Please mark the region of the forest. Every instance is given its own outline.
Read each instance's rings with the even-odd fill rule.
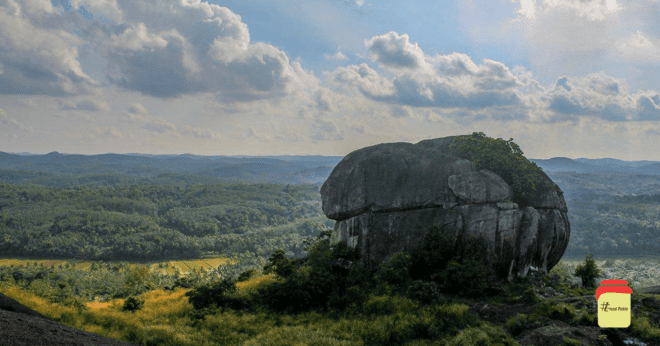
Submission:
[[[333,222],[321,215],[318,186],[237,183],[181,185],[168,184],[140,185],[117,184],[113,185],[80,185],[69,188],[59,188],[33,184],[16,184],[0,183],[0,251],[5,256],[15,257],[145,261],[181,258],[199,258],[205,256],[232,256],[236,255],[266,257],[276,250],[281,249],[291,256],[300,256],[306,243],[332,226]]]
[[[14,170],[5,170],[0,173],[0,251],[7,257],[145,261],[212,256],[237,256],[261,258],[261,263],[277,249],[283,249],[287,254],[297,257],[304,253],[304,244],[322,232],[332,228],[335,222],[322,215],[319,185],[277,184],[180,173],[166,173],[151,177],[136,177],[121,173],[85,174],[64,177],[57,173]],[[564,191],[568,206],[572,233],[564,257],[581,258],[590,252],[597,256],[620,257],[643,255],[660,255],[660,190],[656,177],[630,174],[566,173],[551,172],[550,176]],[[642,191],[649,194],[634,195]]]

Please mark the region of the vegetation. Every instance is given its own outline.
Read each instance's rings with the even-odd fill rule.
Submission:
[[[482,132],[475,132],[468,136],[458,136],[454,138],[449,148],[460,157],[468,160],[474,163],[477,170],[486,169],[498,174],[506,182],[510,185],[514,193],[514,201],[522,207],[529,205],[535,194],[542,169],[526,158],[518,145],[514,143],[513,139],[505,140],[500,138],[496,139],[488,137]]]
[[[0,266],[0,291],[52,319],[74,327],[114,338],[146,345],[280,345],[293,343],[331,345],[458,345],[469,343],[515,345],[513,337],[550,319],[562,320],[569,324],[593,326],[597,324],[596,316],[580,305],[550,303],[539,296],[551,287],[566,296],[594,295],[595,289],[573,287],[564,284],[564,278],[573,279],[574,267],[563,262],[549,273],[558,278],[545,278],[546,288],[537,285],[528,277],[506,285],[506,293],[494,296],[474,296],[467,301],[458,294],[449,291],[431,278],[443,277],[443,270],[438,276],[428,275],[423,279],[395,280],[394,273],[410,273],[413,255],[401,253],[371,272],[354,263],[348,271],[337,270],[333,264],[340,259],[356,259],[355,254],[340,245],[333,248],[322,237],[311,244],[307,255],[301,258],[290,258],[277,250],[260,269],[237,263],[233,274],[221,275],[221,270],[209,275],[193,272],[185,280],[144,270],[144,265],[98,263],[95,267],[101,272],[96,281],[87,279],[81,274],[93,272],[90,264],[80,269],[76,264],[48,267],[25,259],[20,266]],[[468,309],[471,301],[493,304],[511,304],[521,301],[536,308],[534,313],[512,317],[501,327],[485,321]],[[651,326],[647,314],[633,316],[631,330],[636,337],[646,342],[660,342],[660,329]],[[119,282],[123,293],[109,300],[94,300],[103,288]],[[330,281],[339,294],[313,295],[313,290]],[[473,256],[469,254],[449,259],[446,264],[474,260]],[[284,299],[300,298],[304,302],[290,308],[284,307]],[[137,284],[146,288],[138,294],[131,294]],[[644,295],[635,295],[634,300],[639,301]],[[177,284],[189,283],[189,289]],[[318,271],[324,275],[311,275]],[[295,293],[287,292],[295,287]],[[240,276],[245,280],[235,281]]]
[[[575,271],[574,275],[579,276],[582,280],[583,286],[590,288],[594,288],[596,285],[596,279],[602,277],[601,270],[597,267],[593,258],[593,254],[589,253],[585,259],[585,263],[578,266]]]
[[[284,186],[272,184],[232,184],[177,186],[119,186],[77,187],[73,189],[48,188],[36,185],[14,185],[3,183],[0,187],[0,251],[4,256],[42,258],[73,258],[93,260],[160,260],[182,258],[199,258],[209,253],[229,257],[241,254],[265,259],[275,250],[282,249],[289,255],[302,256],[305,243],[334,223],[323,216],[317,203],[318,188],[314,186]]]

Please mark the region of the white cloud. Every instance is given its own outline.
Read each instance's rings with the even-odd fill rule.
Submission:
[[[185,125],[185,130],[181,132],[184,135],[190,136],[194,138],[203,139],[218,139],[222,137],[214,130],[210,128],[192,127],[188,125]]]
[[[365,45],[374,55],[372,60],[377,62],[385,68],[390,68],[394,70],[405,69],[424,69],[427,65],[424,59],[424,54],[421,49],[417,44],[411,44],[407,34],[400,35],[393,31],[380,36],[375,36],[368,40],[365,40]]]
[[[527,86],[528,82],[520,81],[504,63],[486,59],[478,66],[466,54],[454,53],[447,55],[426,56],[419,46],[410,44],[408,36],[391,32],[385,35],[377,36],[365,41],[365,45],[376,54],[374,59],[382,68],[396,72],[396,77],[390,80],[364,63],[359,66],[353,65],[343,68],[339,68],[328,74],[332,83],[353,88],[372,100],[396,104],[421,107],[464,108],[477,109],[491,107],[521,106],[521,98],[516,89]]]
[[[3,136],[7,136],[16,139],[20,136],[24,135],[29,132],[34,132],[34,129],[23,124],[23,123],[16,120],[8,116],[4,110],[0,108],[0,134]]]
[[[163,119],[156,117],[150,117],[145,120],[144,124],[140,127],[148,131],[160,134],[168,133],[177,134],[177,129],[175,125]]]
[[[0,5],[0,64],[3,70],[0,76],[0,94],[18,94],[60,96],[96,93],[98,84],[83,71],[78,60],[78,46],[84,43],[79,37],[61,29],[61,15],[47,0],[34,0],[19,3],[13,0],[9,0]]]
[[[0,93],[62,96],[101,92],[96,88],[99,84],[84,72],[78,59],[78,50],[102,52],[107,65],[106,69],[108,81],[124,89],[161,98],[175,98],[184,95],[210,91],[224,102],[239,102],[283,97],[310,88],[299,88],[300,84],[315,83],[313,74],[290,62],[286,53],[272,45],[259,42],[251,43],[247,25],[241,21],[241,17],[227,8],[197,0],[136,1],[108,0],[71,0],[74,9],[83,6],[96,17],[90,22],[74,10],[62,13],[46,0],[33,0],[22,3],[9,0],[0,6]],[[110,22],[96,20],[99,15],[106,17]],[[334,56],[341,59],[341,53]]]
[[[520,7],[516,12],[523,16],[532,19],[536,18],[535,17],[536,9],[536,5],[535,0],[520,0]],[[513,0],[514,2],[517,0]]]
[[[314,141],[341,140],[343,140],[345,134],[343,130],[339,130],[335,122],[330,120],[316,119],[312,125],[310,139]]]
[[[348,60],[348,57],[344,54],[341,51],[341,45],[338,50],[334,55],[324,54],[326,60],[328,60],[343,61]]]
[[[116,139],[124,139],[124,137],[123,133],[114,126],[106,126],[104,127],[96,127],[95,130],[97,134],[97,135],[101,135]]]
[[[142,104],[138,103],[133,103],[135,104],[130,105],[128,109],[128,111],[130,114],[141,115],[145,115],[149,113],[149,112]]]
[[[355,0],[355,3],[360,7],[364,5],[365,1],[366,0]]]
[[[286,53],[271,45],[260,42],[251,43],[247,25],[241,21],[241,17],[227,8],[197,0],[189,1],[168,0],[148,2],[122,2],[120,7],[127,24],[118,34],[112,34],[112,43],[109,49],[110,64],[113,68],[112,81],[123,88],[162,98],[172,98],[187,94],[202,92],[212,92],[223,102],[247,102],[262,99],[280,98],[303,89],[297,88],[298,84],[314,79],[312,74],[291,63]]]
[[[545,11],[549,11],[557,8],[561,8],[569,10],[581,16],[593,21],[606,19],[607,17],[616,13],[619,9],[619,7],[616,0],[608,0],[604,1],[598,0],[543,0],[540,5],[541,9]],[[525,0],[520,1],[525,2]]]
[[[62,101],[60,103],[62,110],[73,110],[96,111],[100,111],[109,112],[110,108],[107,102],[103,100],[98,100],[93,99],[89,100],[74,101],[70,100]]]
[[[346,67],[340,67],[327,75],[330,79],[331,83],[341,86],[346,86],[350,88],[355,88],[364,94],[369,97],[376,98],[390,97],[394,95],[395,90],[394,85],[391,81],[384,77],[379,76],[377,72],[371,68],[364,62],[358,66],[354,65],[350,65]]]
[[[120,23],[122,21],[123,17],[122,13],[118,5],[117,0],[69,0],[69,4],[76,10],[83,4],[86,10],[94,15],[96,20],[97,15],[101,15],[110,20],[116,23]]]
[[[660,61],[660,40],[646,35],[639,31],[634,33],[620,39],[616,42],[616,49],[618,54],[624,59],[639,61],[657,62]]]
[[[560,121],[569,119],[576,120],[581,117],[593,117],[615,122],[642,120],[651,120],[660,121],[660,97],[657,92],[650,91],[631,94],[627,93],[627,87],[625,82],[608,76],[601,72],[581,78],[562,77],[558,79],[554,89],[549,89],[543,98],[547,103],[547,109],[553,112],[552,121]]]

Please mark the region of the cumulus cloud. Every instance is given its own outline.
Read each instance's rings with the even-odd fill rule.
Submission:
[[[384,77],[379,76],[377,72],[365,63],[358,65],[350,65],[347,67],[340,67],[331,73],[328,73],[331,83],[344,87],[355,88],[368,97],[375,98],[391,97],[395,93],[394,85],[391,81]]]
[[[348,60],[348,57],[344,54],[341,52],[341,48],[340,46],[338,50],[334,55],[324,54],[326,60],[343,61]]]
[[[400,35],[395,32],[390,32],[384,35],[375,36],[368,40],[365,40],[365,46],[374,54],[372,60],[377,62],[385,68],[390,68],[395,70],[402,69],[422,69],[427,65],[424,60],[424,54],[421,49],[417,44],[411,44],[407,34]]]
[[[411,44],[408,36],[391,32],[385,35],[377,36],[365,41],[365,45],[376,55],[374,59],[382,68],[396,72],[396,76],[391,80],[383,76],[363,62],[360,66],[353,65],[343,68],[339,68],[328,75],[333,83],[353,88],[372,100],[403,105],[421,107],[463,108],[477,109],[489,107],[520,105],[522,101],[516,88],[528,86],[529,81],[520,80],[504,63],[486,59],[478,66],[468,55],[457,53],[446,55],[427,56],[417,44]]]
[[[217,94],[219,101],[242,102],[283,97],[297,91],[296,85],[314,80],[312,75],[289,61],[287,54],[271,45],[260,42],[251,43],[247,25],[241,21],[241,17],[227,8],[197,0],[189,1],[125,2],[121,3],[126,26],[120,33],[111,35],[112,39],[108,52],[113,70],[112,81],[123,88],[162,98],[170,98],[197,92],[211,92]]]
[[[100,84],[82,70],[78,55],[79,50],[87,51],[94,47],[94,51],[103,52],[107,62],[107,78],[109,82],[125,89],[160,98],[175,98],[183,95],[204,92],[216,94],[221,101],[238,102],[278,98],[308,89],[298,86],[317,83],[313,74],[290,62],[286,53],[271,45],[260,42],[252,43],[247,25],[241,21],[241,17],[225,7],[198,0],[135,1],[101,0],[70,0],[73,10],[65,12],[52,6],[49,0],[35,0],[19,3],[9,0],[0,6],[0,93],[61,96],[100,92],[94,88]],[[83,6],[94,16],[94,20],[85,20],[76,10]],[[101,15],[110,22],[98,20]],[[335,58],[342,58],[339,51]]]
[[[660,40],[652,37],[639,31],[634,33],[620,39],[616,42],[616,51],[618,55],[625,59],[637,61],[642,61],[657,62],[660,58]]]
[[[0,76],[0,94],[15,94],[61,96],[96,93],[98,82],[89,77],[82,69],[78,60],[78,46],[84,43],[77,35],[61,30],[61,16],[48,0],[37,0],[22,2],[7,0],[0,4],[0,64],[2,72]]]
[[[312,125],[310,139],[314,141],[337,140],[343,140],[345,134],[343,130],[340,130],[334,122],[330,120],[316,119]]]
[[[606,75],[601,72],[580,78],[562,77],[557,80],[554,88],[548,90],[542,98],[547,102],[547,108],[555,113],[554,120],[576,119],[581,116],[595,117],[614,122],[637,120],[660,120],[660,96],[656,93],[651,91],[628,94],[626,82]]]

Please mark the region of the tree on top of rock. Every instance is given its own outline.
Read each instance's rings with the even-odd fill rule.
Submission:
[[[513,189],[515,202],[521,207],[527,206],[534,195],[540,175],[542,169],[526,158],[518,145],[514,143],[512,138],[507,141],[501,138],[496,139],[488,137],[482,132],[475,132],[470,135],[454,137],[449,149],[456,155],[473,163],[477,170],[486,169],[496,173]]]

